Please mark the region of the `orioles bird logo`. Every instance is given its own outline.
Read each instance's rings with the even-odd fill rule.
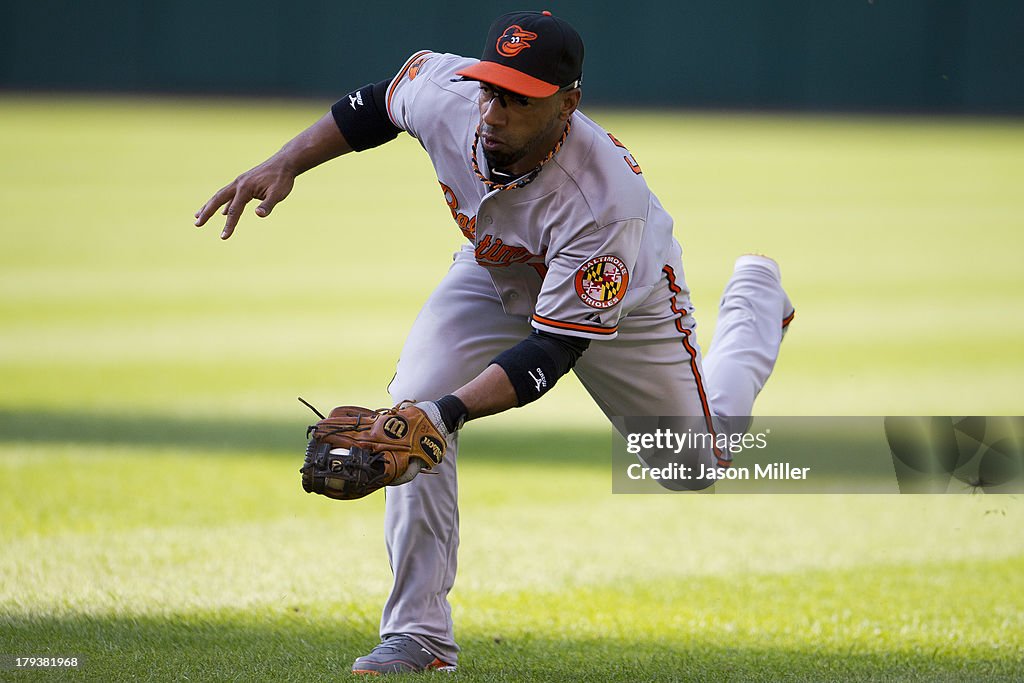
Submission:
[[[496,45],[498,53],[506,57],[515,57],[526,48],[530,47],[529,41],[535,40],[538,36],[537,34],[523,29],[518,25],[510,25],[499,38]]]
[[[411,81],[415,79],[418,74],[420,69],[424,63],[428,60],[428,56],[424,56],[417,59],[410,64],[408,68],[408,79]]]

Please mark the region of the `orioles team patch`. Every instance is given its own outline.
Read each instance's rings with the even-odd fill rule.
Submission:
[[[607,309],[620,302],[626,290],[629,277],[628,271],[623,261],[614,256],[608,255],[603,255],[590,260],[581,266],[575,277],[575,290],[582,301],[590,307],[601,309]]]
[[[519,25],[513,24],[507,28],[499,38],[496,45],[498,53],[506,57],[515,57],[525,49],[530,47],[530,41],[537,39],[538,35],[536,33],[522,29]]]

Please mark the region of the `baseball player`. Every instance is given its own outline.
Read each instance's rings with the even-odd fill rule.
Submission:
[[[750,416],[754,399],[772,371],[786,326],[794,316],[776,262],[764,256],[740,256],[723,295],[714,349],[704,361],[696,339],[693,312],[672,219],[648,188],[641,167],[626,146],[579,111],[584,48],[579,35],[567,22],[546,12],[507,13],[491,25],[480,60],[428,51],[413,53],[394,77],[353,91],[272,157],[217,192],[196,215],[196,226],[203,226],[220,208],[227,217],[221,237],[230,238],[248,201],[259,199],[255,214],[264,218],[290,193],[296,176],[337,156],[387,143],[403,130],[417,139],[433,163],[442,196],[466,242],[412,325],[389,390],[395,401],[414,400],[447,440],[447,455],[434,476],[417,476],[386,491],[385,538],[395,583],[382,612],[380,645],[354,662],[353,672],[382,673],[456,668],[458,653],[447,596],[455,579],[458,530],[456,467],[459,430],[465,422],[537,401],[571,369],[607,416],[700,416],[711,427],[712,415]],[[719,466],[727,466],[728,454],[715,453]]]

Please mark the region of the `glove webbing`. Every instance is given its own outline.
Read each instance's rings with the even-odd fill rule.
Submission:
[[[353,447],[348,456],[331,460],[329,444],[320,444],[313,441],[307,446],[306,463],[315,467],[320,471],[319,477],[310,476],[308,482],[304,475],[303,488],[308,492],[323,493],[326,473],[330,471],[330,476],[368,487],[379,487],[386,471],[386,464],[377,467],[384,458],[381,453],[373,453],[358,447]],[[331,461],[331,468],[327,467],[328,461]],[[305,475],[305,468],[300,470]]]

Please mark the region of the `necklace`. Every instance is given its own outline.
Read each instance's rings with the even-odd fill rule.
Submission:
[[[471,160],[473,169],[479,180],[485,184],[489,189],[501,191],[520,188],[532,182],[538,175],[543,167],[559,150],[571,130],[571,123],[567,121],[561,137],[545,158],[530,172],[516,181],[508,183],[498,183],[485,177],[480,170],[477,158],[477,150],[480,134],[478,125],[471,150]]]

